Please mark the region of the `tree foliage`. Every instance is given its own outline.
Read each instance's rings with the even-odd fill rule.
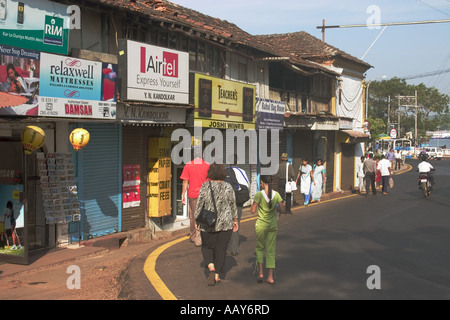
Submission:
[[[400,129],[399,136],[404,137],[406,133],[411,132],[414,138],[415,128],[415,107],[410,105],[415,105],[415,99],[413,98],[408,101],[404,99],[399,100],[398,96],[408,96],[413,97],[417,89],[417,117],[418,137],[425,138],[427,131],[450,129],[450,118],[449,114],[450,96],[440,93],[439,90],[433,87],[428,87],[422,83],[418,85],[409,85],[404,79],[396,78],[383,81],[374,81],[370,83],[368,91],[368,118],[371,124],[372,139],[377,139],[379,134],[384,133],[388,133],[392,127],[398,129],[398,122],[400,114]]]

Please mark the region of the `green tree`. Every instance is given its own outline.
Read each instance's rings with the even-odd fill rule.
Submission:
[[[433,87],[428,87],[422,83],[418,85],[410,85],[403,79],[393,77],[392,79],[383,81],[375,81],[370,84],[368,92],[368,117],[371,122],[371,129],[378,134],[383,133],[389,133],[391,127],[398,128],[398,119],[400,113],[400,129],[399,136],[403,137],[408,132],[412,132],[414,137],[415,125],[415,108],[404,105],[415,105],[414,98],[407,103],[403,101],[399,101],[398,96],[414,96],[417,89],[418,104],[417,117],[418,136],[425,137],[426,131],[435,131],[439,125],[439,129],[446,129],[450,127],[449,107],[450,103],[450,96],[440,93],[439,90]],[[372,134],[372,139],[377,139],[378,135]],[[377,132],[384,129],[386,131],[383,132]],[[384,128],[381,124],[380,121],[384,123]]]

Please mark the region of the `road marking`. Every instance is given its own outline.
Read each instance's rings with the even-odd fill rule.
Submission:
[[[156,261],[160,254],[167,249],[172,246],[178,243],[190,238],[186,236],[170,242],[163,245],[159,247],[150,254],[145,261],[143,270],[149,280],[155,289],[162,298],[164,300],[178,300],[167,287],[156,272]]]
[[[167,243],[159,247],[150,254],[145,261],[143,270],[149,280],[157,292],[162,298],[164,300],[178,300],[168,288],[159,276],[156,271],[156,262],[160,254],[172,246],[181,242],[189,239],[189,236],[185,236]],[[322,201],[305,206],[301,206],[296,208],[292,208],[292,211],[296,211],[320,204],[339,200],[357,196],[359,194],[351,194],[351,195],[340,197]],[[241,223],[257,219],[256,214],[255,216],[241,220]],[[412,166],[408,165],[410,168],[406,171],[400,172],[396,174],[406,173],[412,169]]]

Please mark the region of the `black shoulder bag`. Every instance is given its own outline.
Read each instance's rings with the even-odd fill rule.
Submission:
[[[205,226],[211,227],[215,227],[216,222],[217,218],[217,211],[213,190],[211,185],[211,181],[209,181],[209,185],[212,199],[214,207],[214,211],[211,211],[204,208],[204,204],[203,206],[197,218],[196,217],[196,222]]]

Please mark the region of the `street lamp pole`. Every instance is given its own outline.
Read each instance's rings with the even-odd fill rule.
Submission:
[[[368,100],[369,92],[369,87],[371,83],[372,82],[378,79],[381,79],[386,78],[386,75],[383,75],[383,76],[376,78],[368,82],[366,89],[366,100],[365,102],[366,106],[365,111],[365,119],[368,119],[368,104],[369,98]]]

